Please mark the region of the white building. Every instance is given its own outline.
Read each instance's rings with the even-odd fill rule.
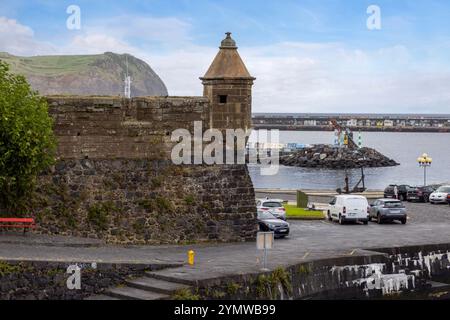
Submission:
[[[304,120],[304,126],[315,126],[317,125],[317,121],[315,120]]]
[[[385,120],[384,123],[384,127],[393,127],[394,125],[394,121],[392,120]]]
[[[357,119],[351,119],[347,121],[347,126],[350,127],[355,127],[359,124],[358,123]]]

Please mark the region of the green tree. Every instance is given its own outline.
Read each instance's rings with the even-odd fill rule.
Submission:
[[[8,65],[0,60],[0,205],[9,210],[20,209],[33,191],[37,175],[50,166],[54,162],[55,142],[52,128],[53,124],[52,119],[48,113],[48,106],[46,100],[33,91],[23,76],[11,74]]]

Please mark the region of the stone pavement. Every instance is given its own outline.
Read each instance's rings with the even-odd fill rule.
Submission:
[[[367,225],[340,225],[326,221],[291,221],[291,236],[286,239],[276,240],[274,249],[269,254],[269,268],[292,265],[318,259],[354,255],[374,254],[367,249],[431,244],[450,243],[450,208],[446,206],[434,206],[427,204],[408,204],[411,218],[407,225],[393,224],[378,225],[374,222]],[[179,268],[162,270],[159,274],[191,281],[258,272],[262,267],[261,262],[262,254],[256,250],[256,243],[250,243],[180,246],[140,246],[122,247],[98,244],[86,246],[70,246],[59,238],[50,246],[46,237],[41,238],[42,244],[30,234],[24,243],[0,242],[0,260],[34,260],[84,262],[168,264],[185,264],[187,259],[187,251],[193,249],[196,253],[196,263],[194,267],[185,265]]]

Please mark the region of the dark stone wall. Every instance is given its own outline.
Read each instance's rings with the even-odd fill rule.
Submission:
[[[109,243],[127,244],[146,244],[179,243],[214,241],[245,241],[254,239],[257,228],[254,190],[245,165],[197,166],[176,166],[169,161],[121,159],[112,160],[88,159],[74,160],[60,160],[50,171],[42,175],[39,180],[39,187],[34,197],[32,206],[37,217],[38,233],[69,235],[106,239]]]
[[[284,268],[278,268],[271,272],[256,274],[239,275],[205,281],[197,284],[197,292],[204,299],[223,300],[232,299],[273,299],[277,300],[302,299],[428,299],[448,299],[448,288],[450,284],[450,244],[418,246],[399,248],[375,249],[372,255],[338,257],[302,263]],[[430,280],[448,284],[442,288],[431,288]]]
[[[101,294],[107,288],[124,284],[126,279],[133,277],[142,277],[146,271],[159,269],[166,266],[139,265],[127,264],[97,264],[93,267],[91,263],[87,264],[54,262],[32,262],[0,261],[0,300],[78,300],[83,299],[95,294]],[[77,264],[81,270],[81,290],[69,290],[67,287],[67,280],[71,274],[66,273],[69,265]]]
[[[147,97],[128,99],[112,97],[47,96],[51,115],[54,119],[54,130],[58,141],[57,160],[55,165],[39,177],[37,191],[29,202],[30,211],[36,216],[39,233],[80,236],[104,239],[111,243],[130,244],[149,244],[215,241],[247,241],[255,238],[257,226],[255,200],[253,185],[245,165],[186,165],[178,166],[171,164],[170,155],[175,142],[171,142],[172,130],[185,129],[193,133],[194,121],[203,121],[203,131],[209,128],[211,107],[208,97]],[[250,120],[250,111],[246,109],[245,113]],[[245,90],[244,95],[251,94]]]

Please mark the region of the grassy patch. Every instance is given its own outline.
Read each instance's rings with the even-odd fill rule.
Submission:
[[[285,205],[287,218],[293,219],[297,219],[314,220],[324,219],[324,216],[322,211],[312,211],[302,208],[298,208],[294,205]]]
[[[200,300],[200,296],[197,294],[192,293],[191,289],[179,289],[173,294],[172,299],[175,300],[193,301]]]
[[[0,277],[4,277],[3,276],[15,273],[19,273],[20,271],[20,267],[16,265],[12,265],[6,262],[0,261]]]

